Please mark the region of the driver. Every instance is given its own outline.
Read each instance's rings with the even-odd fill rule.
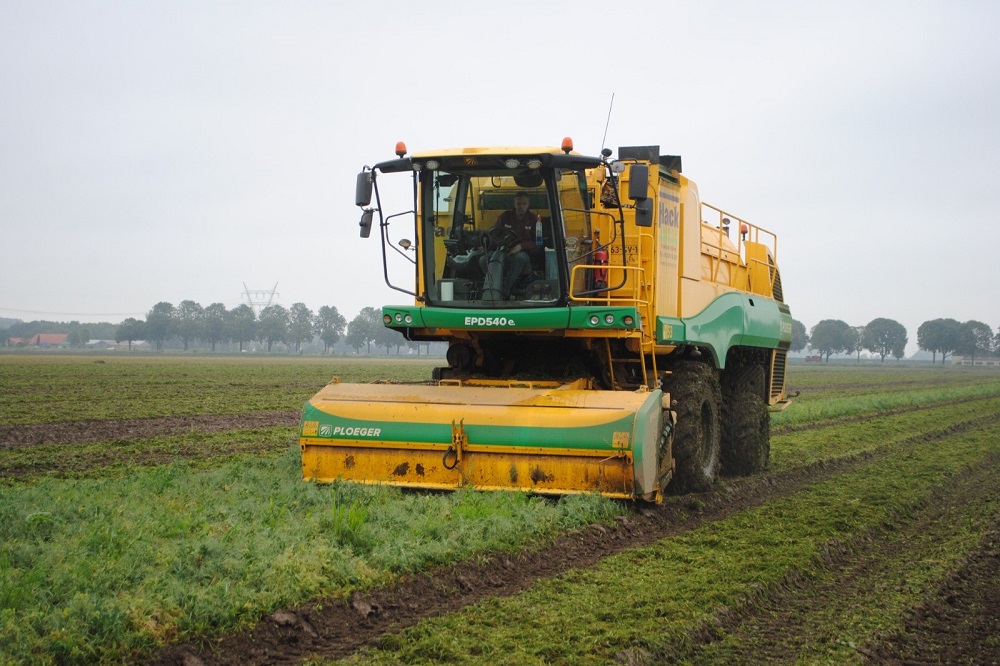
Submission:
[[[540,254],[545,249],[536,243],[535,228],[538,216],[529,210],[530,197],[526,192],[518,192],[514,200],[514,209],[505,211],[499,216],[491,231],[505,229],[510,230],[511,242],[516,238],[517,243],[507,249],[504,259],[503,274],[503,297],[508,298],[514,282],[524,274],[530,274],[532,257]],[[488,275],[488,262],[498,260],[495,254],[481,257],[480,262],[483,273]]]

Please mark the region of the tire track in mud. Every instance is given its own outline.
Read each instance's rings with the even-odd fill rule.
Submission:
[[[637,505],[632,513],[610,525],[596,525],[560,536],[538,548],[526,548],[516,553],[487,555],[402,578],[396,585],[352,594],[348,599],[324,599],[273,613],[248,630],[196,642],[167,646],[152,657],[153,664],[250,664],[295,663],[307,657],[342,658],[367,645],[376,645],[383,634],[397,632],[430,617],[455,612],[490,596],[505,597],[522,592],[539,580],[554,577],[573,569],[589,567],[611,555],[693,530],[771,501],[797,493],[805,487],[851,471],[877,459],[888,457],[909,444],[938,440],[1000,422],[1000,413],[957,423],[876,449],[789,470],[780,474],[725,481],[716,491],[671,498],[659,507]]]

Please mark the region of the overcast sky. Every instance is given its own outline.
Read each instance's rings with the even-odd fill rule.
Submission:
[[[277,287],[279,304],[334,305],[350,320],[363,306],[407,302],[407,297],[384,287],[377,239],[358,239],[353,177],[363,165],[391,158],[398,139],[414,151],[466,145],[555,145],[570,135],[581,153],[598,154],[613,93],[607,146],[659,144],[663,153],[682,154],[684,172],[698,184],[703,199],[776,232],[786,300],[807,329],[826,317],[861,325],[883,315],[906,325],[914,352],[917,326],[931,318],[977,319],[1000,327],[1000,1],[728,2],[631,1],[463,2],[60,2],[0,0],[0,317],[113,322],[144,315],[157,301],[240,304],[243,290]]]

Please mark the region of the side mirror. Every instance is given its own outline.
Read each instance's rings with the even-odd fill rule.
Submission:
[[[653,211],[652,200],[648,198],[636,201],[635,208],[635,224],[640,227],[648,227],[652,226],[653,218]]]
[[[360,228],[360,236],[363,238],[369,238],[373,219],[374,209],[364,210],[359,224]]]
[[[356,206],[368,206],[371,202],[373,186],[371,171],[363,171],[357,175],[356,188]]]
[[[629,181],[628,196],[631,200],[638,201],[647,199],[649,175],[649,168],[647,164],[631,164],[629,171]]]

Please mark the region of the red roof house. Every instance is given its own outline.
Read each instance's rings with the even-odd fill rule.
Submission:
[[[30,346],[47,347],[65,345],[68,337],[68,334],[41,333],[31,337],[28,343]]]

